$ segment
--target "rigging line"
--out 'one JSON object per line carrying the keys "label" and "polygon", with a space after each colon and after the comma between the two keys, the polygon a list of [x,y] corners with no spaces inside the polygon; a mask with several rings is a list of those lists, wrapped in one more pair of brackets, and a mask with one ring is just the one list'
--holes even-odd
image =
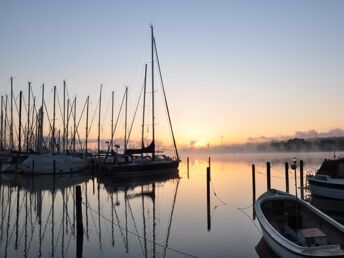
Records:
{"label": "rigging line", "polygon": [[167,231],[167,235],[165,243],[165,249],[164,247],[163,257],[166,257],[166,253],[168,246],[170,233],[174,211],[177,195],[178,190],[180,181],[180,178],[178,178],[175,193],[174,192],[173,204],[171,210],[170,216],[169,223]]}
{"label": "rigging line", "polygon": [[161,69],[158,55],[155,38],[153,35],[153,42],[156,55],[156,58],[159,70],[160,79],[163,92],[164,99],[167,113],[168,114],[168,118],[170,126],[170,130],[171,132],[174,145],[177,158],[178,160],[179,158],[179,156],[177,148],[176,142],[172,125],[169,109],[166,96],[164,84],[163,82]]}
{"label": "rigging line", "polygon": [[55,246],[54,248],[56,251],[57,247],[57,246],[61,232],[61,229],[64,223],[64,222],[63,220],[61,224],[60,222],[60,228],[59,226],[58,234],[56,240]]}
{"label": "rigging line", "polygon": [[49,218],[51,214],[52,210],[52,206],[51,205],[50,210],[48,214],[48,218],[47,216],[46,221],[44,228],[43,234],[42,237],[42,241],[43,241],[46,231],[49,220]]}
{"label": "rigging line", "polygon": [[[136,223],[132,210],[129,200],[127,201],[128,203],[129,209],[131,214],[132,220],[133,221],[135,230],[137,235],[139,235]],[[143,255],[144,253],[144,251],[140,237],[138,237],[138,239],[142,252]]]}
{"label": "rigging line", "polygon": [[91,122],[89,126],[89,129],[87,133],[89,136],[90,131],[91,131],[94,119],[97,112],[98,107],[99,105],[99,101],[98,101],[96,106],[95,109]]}
{"label": "rigging line", "polygon": [[59,98],[58,93],[59,92],[56,92],[57,100],[58,104],[61,117],[63,118],[62,110]]}
{"label": "rigging line", "polygon": [[213,192],[215,196],[223,205],[227,206],[227,203],[223,201],[219,196],[218,198],[214,185],[213,184],[213,180],[210,180],[213,191]]}
{"label": "rigging line", "polygon": [[101,124],[102,130],[103,130],[105,120],[108,112],[111,101],[111,96],[110,94],[107,105],[105,112],[105,114],[103,116],[103,120]]}
{"label": "rigging line", "polygon": [[211,220],[210,221],[212,222],[214,217],[215,211],[218,207],[225,206],[225,204],[221,204],[219,205],[215,205],[215,206],[211,215]]}
{"label": "rigging line", "polygon": [[244,210],[252,207],[254,205],[252,204],[249,205],[244,207],[239,207],[236,209],[240,209]]}
{"label": "rigging line", "polygon": [[44,105],[46,112],[47,117],[48,117],[49,126],[50,130],[49,128],[49,134],[52,129],[52,126],[50,120],[49,114],[47,108],[46,103],[44,100]]}
{"label": "rigging line", "polygon": [[117,128],[118,123],[120,116],[123,106],[126,95],[126,90],[123,96],[119,112],[118,113],[116,121],[111,137],[110,144],[108,144],[108,147],[106,155],[104,159],[104,163],[106,161],[109,154],[110,148],[112,145],[113,147],[113,141],[115,132]]}
{"label": "rigging line", "polygon": [[[272,178],[282,179],[286,179],[283,177],[282,177],[270,175]],[[267,174],[260,171],[256,170],[257,173],[262,175],[266,175]]]}
{"label": "rigging line", "polygon": [[[19,207],[19,209],[18,213],[20,214],[24,204],[24,200],[25,202],[24,197]],[[10,235],[10,240],[12,239],[15,229],[16,225],[14,223],[12,231]],[[24,232],[24,228],[23,228],[20,234],[19,239],[20,240]],[[15,204],[13,207],[14,210],[15,206]]]}
{"label": "rigging line", "polygon": [[[112,132],[112,136],[111,138],[113,139],[115,132],[117,128],[118,123],[120,116],[123,106],[126,94],[127,93],[124,93],[121,104],[120,108],[116,121],[114,128],[114,131]],[[112,141],[111,144],[112,146]]]}
{"label": "rigging line", "polygon": [[248,217],[249,219],[254,225],[258,232],[262,235],[263,235],[262,231],[260,230],[256,224],[252,218],[251,220],[251,217],[243,210],[239,208],[237,209],[240,211],[245,215],[246,215],[247,219]]}
{"label": "rigging line", "polygon": [[[124,246],[125,249],[126,247],[126,242],[123,231],[122,232],[122,227],[120,226],[119,227],[122,238]],[[120,221],[119,218],[116,208],[116,206],[114,206],[114,210],[117,222],[118,222],[118,225],[120,225]],[[117,225],[115,223],[111,223],[113,224]]]}
{"label": "rigging line", "polygon": [[130,138],[131,132],[133,127],[137,112],[138,108],[141,98],[144,86],[144,83],[141,88],[140,94],[138,99],[134,114],[130,129],[128,134],[127,141],[128,143]]}
{"label": "rigging line", "polygon": [[141,63],[141,59],[143,59],[143,55],[145,54],[145,51],[148,40],[148,38],[150,34],[148,33],[145,38],[144,41],[143,46],[142,44],[141,54],[138,59],[134,72],[133,76],[131,78],[130,84],[128,85],[132,85],[135,77],[136,77],[136,75],[139,69],[139,67]]}
{"label": "rigging line", "polygon": [[[110,223],[112,223],[117,226],[117,227],[122,228],[119,224],[114,223],[109,219],[107,218],[103,215],[97,213],[97,211],[92,208],[89,208],[90,210]],[[192,257],[197,257],[197,256],[181,251],[178,250],[170,247],[167,248],[167,249],[174,252],[187,256]],[[140,235],[138,235],[134,232],[129,230],[126,230],[129,233],[133,235],[135,235],[143,239],[144,238]],[[159,243],[156,242],[154,243],[160,247],[164,247],[165,246]],[[148,239],[146,240],[152,243],[153,243],[153,240]],[[86,203],[82,202],[83,205],[86,205],[84,204]],[[122,229],[125,230],[124,228]]]}

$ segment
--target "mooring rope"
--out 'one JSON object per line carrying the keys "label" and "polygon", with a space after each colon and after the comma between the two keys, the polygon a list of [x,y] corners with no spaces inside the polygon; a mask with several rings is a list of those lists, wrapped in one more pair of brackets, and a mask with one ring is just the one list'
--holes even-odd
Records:
{"label": "mooring rope", "polygon": [[262,235],[263,235],[262,231],[260,230],[254,221],[243,209],[239,208],[237,209],[240,211],[245,215],[246,215],[247,219],[248,217],[249,219],[254,225],[258,232]]}
{"label": "mooring rope", "polygon": [[[132,231],[126,229],[122,227],[118,224],[111,221],[111,220],[97,212],[97,211],[90,207],[88,207],[91,211],[104,219],[110,223],[116,226],[121,229],[125,230],[129,233],[142,239],[144,239],[144,237]],[[184,255],[190,257],[197,257],[197,256],[181,251],[178,250],[170,247],[167,247],[168,250]],[[155,242],[155,244],[163,248],[165,248],[165,245]],[[153,240],[147,239],[147,241],[153,243]],[[87,205],[83,202],[82,203],[83,205]]]}

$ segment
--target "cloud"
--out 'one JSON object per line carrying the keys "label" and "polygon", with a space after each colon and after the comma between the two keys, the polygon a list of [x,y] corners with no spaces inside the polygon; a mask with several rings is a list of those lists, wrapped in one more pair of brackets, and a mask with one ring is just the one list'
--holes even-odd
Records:
{"label": "cloud", "polygon": [[344,130],[340,128],[335,128],[328,131],[322,132],[318,132],[314,129],[313,129],[306,131],[296,131],[293,135],[289,135],[273,137],[260,136],[258,137],[249,137],[248,140],[249,143],[260,143],[272,141],[276,141],[287,140],[293,138],[305,138],[305,139],[310,138],[314,138],[335,137],[344,137]]}

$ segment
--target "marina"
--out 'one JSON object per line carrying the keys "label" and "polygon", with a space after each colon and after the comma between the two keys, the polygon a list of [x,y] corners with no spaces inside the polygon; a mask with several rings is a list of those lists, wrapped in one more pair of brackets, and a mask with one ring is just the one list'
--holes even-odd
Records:
{"label": "marina", "polygon": [[135,257],[265,258],[344,257],[344,121],[340,111],[344,109],[344,47],[344,1],[270,1],[117,1],[1,1],[0,6],[0,180],[0,258]]}
{"label": "marina", "polygon": [[[259,257],[256,248],[262,237],[259,224],[254,213],[252,195],[252,159],[256,165],[256,193],[258,197],[266,191],[267,183],[265,170],[267,157],[271,159],[271,187],[285,191],[285,161],[293,161],[294,154],[243,154],[213,155],[210,161],[208,156],[203,155],[189,156],[189,162],[180,162],[179,171],[165,176],[149,178],[145,177],[124,179],[110,178],[99,178],[91,175],[76,174],[56,175],[55,182],[50,175],[31,178],[27,176],[3,174],[1,178],[0,201],[1,226],[0,247],[4,250],[3,257],[44,257],[49,256],[74,257],[77,251],[76,184],[81,186],[81,202],[83,233],[82,252],[83,256],[107,257],[111,255],[122,257],[222,257],[229,253],[236,257]],[[331,157],[331,153],[298,153],[305,164],[305,171],[319,167],[323,160],[324,156]],[[289,175],[290,193],[295,193],[294,182],[294,175],[291,171]],[[306,190],[305,199],[313,199]],[[207,170],[212,174],[208,179]]]}

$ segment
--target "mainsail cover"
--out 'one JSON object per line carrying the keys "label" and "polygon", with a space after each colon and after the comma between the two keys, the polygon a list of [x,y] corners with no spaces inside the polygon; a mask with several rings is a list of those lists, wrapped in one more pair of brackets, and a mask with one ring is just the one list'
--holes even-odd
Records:
{"label": "mainsail cover", "polygon": [[153,140],[150,145],[146,147],[139,149],[127,149],[125,153],[126,154],[136,154],[151,153],[155,153],[155,143]]}

